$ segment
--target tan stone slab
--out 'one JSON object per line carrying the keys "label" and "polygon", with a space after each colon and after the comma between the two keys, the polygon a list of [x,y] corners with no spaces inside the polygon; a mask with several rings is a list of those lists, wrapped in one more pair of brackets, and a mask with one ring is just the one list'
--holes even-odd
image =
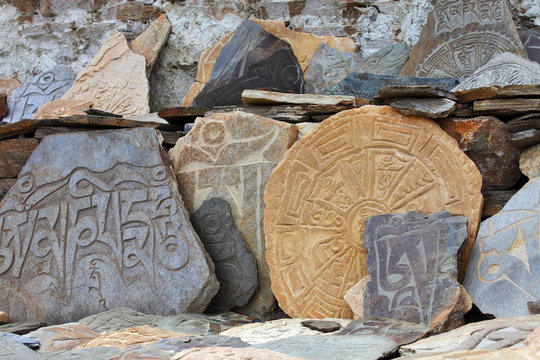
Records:
{"label": "tan stone slab", "polygon": [[351,96],[333,95],[298,94],[276,92],[260,90],[244,90],[242,94],[242,101],[247,105],[266,105],[281,104],[304,105],[308,105],[312,104],[317,105],[350,105],[354,106],[356,104],[355,97]]}
{"label": "tan stone slab", "polygon": [[0,79],[0,93],[7,94],[8,98],[12,91],[21,86],[23,85],[14,77],[11,77],[9,78]]}
{"label": "tan stone slab", "polygon": [[242,348],[212,347],[205,348],[197,348],[185,350],[172,357],[171,360],[306,360],[305,358],[295,357],[269,350],[264,349]]}
{"label": "tan stone slab", "polygon": [[369,275],[362,278],[359,282],[354,285],[348,290],[344,296],[344,300],[348,303],[353,313],[353,318],[356,319],[362,318],[364,315],[364,293],[367,285],[371,280],[371,276]]}
{"label": "tan stone slab", "polygon": [[528,148],[521,153],[520,158],[519,164],[521,172],[529,178],[531,179],[535,177],[540,177],[540,144]]}
{"label": "tan stone slab", "polygon": [[417,356],[405,357],[399,358],[405,360],[413,359],[424,360],[536,360],[540,358],[540,347],[534,346],[526,346],[528,347],[512,348],[508,348],[490,351],[482,350],[461,351],[425,356]]}
{"label": "tan stone slab", "polygon": [[496,98],[507,98],[529,96],[533,96],[540,97],[540,85],[514,85],[502,86],[495,85],[491,86],[487,86],[478,88],[466,89],[455,91],[455,94],[459,102],[470,102],[476,100],[480,100]]}
{"label": "tan stone slab", "polygon": [[165,43],[171,31],[172,27],[165,14],[163,14],[151,23],[142,34],[139,35],[129,46],[134,53],[144,56],[146,63],[146,74],[149,76],[161,50]]}
{"label": "tan stone slab", "polygon": [[78,75],[73,85],[61,99],[68,100],[93,101],[95,110],[96,109],[120,115],[140,115],[149,113],[149,87],[146,75],[146,61],[144,57],[131,51],[124,36],[116,31],[105,43],[83,71]]}
{"label": "tan stone slab", "polygon": [[521,114],[532,112],[540,112],[540,98],[512,98],[510,99],[494,99],[474,101],[473,106],[474,111],[485,113],[489,112],[489,114],[507,116]]}
{"label": "tan stone slab", "polygon": [[314,132],[301,139],[290,149],[271,175],[265,191],[264,229],[266,237],[266,257],[271,273],[273,291],[283,310],[292,317],[352,317],[352,311],[343,298],[347,290],[368,274],[365,262],[367,253],[362,244],[365,221],[373,215],[414,211],[426,214],[441,211],[467,216],[469,238],[460,257],[460,270],[464,272],[477,231],[482,208],[481,176],[474,164],[459,148],[456,142],[434,122],[426,118],[402,115],[390,107],[366,106],[337,114],[322,122]]}
{"label": "tan stone slab", "polygon": [[270,279],[265,258],[265,241],[262,221],[264,205],[262,199],[265,185],[270,174],[285,152],[296,140],[296,126],[252,114],[237,112],[224,114],[215,114],[208,118],[198,118],[192,130],[177,142],[176,146],[169,152],[184,203],[190,214],[196,211],[204,201],[213,197],[222,197],[228,204],[235,223],[257,260],[260,288],[242,312],[259,316],[271,311],[275,303],[270,287]]}
{"label": "tan stone slab", "polygon": [[38,111],[34,117],[34,119],[53,119],[58,118],[63,116],[82,115],[87,115],[84,111],[89,109],[93,106],[93,101],[86,101],[72,100],[58,99],[45,103]]}
{"label": "tan stone slab", "polygon": [[187,107],[191,106],[192,103],[194,99],[200,92],[204,87],[206,85],[200,82],[196,81],[195,81],[188,90],[184,97],[182,101],[182,106]]}

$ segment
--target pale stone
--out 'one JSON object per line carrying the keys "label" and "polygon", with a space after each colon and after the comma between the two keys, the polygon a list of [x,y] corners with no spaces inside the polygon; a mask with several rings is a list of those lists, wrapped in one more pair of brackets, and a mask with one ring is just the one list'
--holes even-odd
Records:
{"label": "pale stone", "polygon": [[348,303],[353,313],[353,318],[356,319],[362,318],[364,315],[364,293],[367,285],[371,280],[371,276],[369,275],[364,277],[357,283],[348,290],[344,296],[344,300]]}
{"label": "pale stone", "polygon": [[155,315],[148,315],[123,307],[119,307],[112,310],[89,316],[82,319],[78,322],[89,327],[94,331],[99,333],[103,333],[120,330],[132,327],[147,325],[154,326],[161,320],[165,318],[163,316]]}
{"label": "pale stone", "polygon": [[171,360],[306,360],[308,359],[290,356],[277,352],[263,349],[241,348],[219,347],[210,347],[206,348],[198,348],[185,350],[172,357]]}
{"label": "pale stone", "polygon": [[7,313],[2,311],[0,311],[0,324],[7,323],[9,321],[9,317]]}
{"label": "pale stone", "polygon": [[19,359],[29,360],[40,359],[40,356],[35,352],[24,345],[14,340],[4,336],[0,336],[0,358],[8,360],[21,360]]}
{"label": "pale stone", "polygon": [[196,96],[201,92],[205,85],[205,84],[195,81],[190,87],[184,97],[182,101],[182,106],[187,107],[191,106],[192,103]]}
{"label": "pale stone", "polygon": [[83,111],[90,109],[93,105],[93,101],[86,101],[72,100],[58,99],[45,103],[37,112],[33,118],[36,119],[56,119],[63,116],[82,115],[87,114]]}
{"label": "pale stone", "polygon": [[[525,346],[527,347],[513,348],[509,348],[487,351],[489,350],[482,350],[460,351],[424,356],[414,356],[410,359],[427,360],[510,360],[535,360],[540,358],[540,348],[535,346]],[[408,360],[409,357],[400,358],[401,359]]]}
{"label": "pale stone", "polygon": [[391,339],[400,345],[411,343],[429,334],[431,330],[428,326],[392,319],[377,319],[361,318],[361,319],[353,321],[344,329],[335,334],[336,336],[347,335],[374,335],[383,336]]}
{"label": "pale stone", "polygon": [[538,144],[526,149],[522,152],[520,156],[519,165],[521,172],[525,175],[530,179],[537,177],[540,177],[540,144]]}
{"label": "pale stone", "polygon": [[540,287],[537,279],[540,274],[540,252],[539,248],[540,238],[540,177],[532,179],[511,198],[499,213],[481,223],[465,278],[464,285],[478,308],[484,313],[500,317],[520,316],[529,314],[528,303],[533,302],[540,298]]}
{"label": "pale stone", "polygon": [[352,311],[342,296],[368,272],[365,263],[367,252],[363,245],[364,222],[371,216],[388,213],[405,213],[413,210],[426,214],[438,211],[447,211],[454,215],[468,216],[468,240],[464,246],[459,269],[464,271],[473,245],[482,210],[481,176],[474,164],[459,148],[456,142],[433,121],[425,118],[401,115],[390,107],[365,106],[361,108],[341,112],[322,122],[314,132],[301,139],[290,149],[271,175],[265,190],[265,213],[266,257],[271,272],[272,288],[283,310],[292,317],[331,317],[352,318]]}
{"label": "pale stone", "polygon": [[0,93],[7,95],[9,100],[9,98],[11,93],[16,89],[22,85],[19,81],[19,80],[14,77],[9,77],[11,78],[0,79]]}
{"label": "pale stone", "polygon": [[77,77],[73,85],[61,99],[67,100],[92,101],[94,108],[119,115],[140,115],[149,113],[149,87],[146,75],[146,61],[144,57],[131,51],[124,36],[117,32],[111,36],[81,73]]}
{"label": "pale stone", "polygon": [[258,90],[244,90],[242,94],[242,101],[247,105],[267,105],[280,104],[309,105],[355,105],[355,98],[351,96],[337,95],[324,95],[302,94],[282,93],[270,91]]}
{"label": "pale stone", "polygon": [[161,147],[159,134],[155,129],[141,128],[121,130],[85,132],[47,136],[31,156],[16,182],[0,205],[0,222],[4,228],[0,238],[2,261],[0,265],[0,288],[8,290],[0,293],[0,302],[13,321],[35,319],[50,323],[68,322],[120,306],[129,306],[137,310],[155,314],[203,311],[219,288],[211,261],[190,224],[164,151]]}
{"label": "pale stone", "polygon": [[299,123],[295,124],[297,128],[297,138],[298,140],[314,131],[319,124],[320,123],[306,122],[302,122],[304,123]]}
{"label": "pale stone", "polygon": [[270,287],[270,280],[267,265],[265,261],[265,250],[262,219],[264,206],[262,199],[265,184],[270,174],[285,152],[296,141],[296,126],[243,112],[234,112],[225,114],[215,114],[208,118],[198,118],[192,130],[185,136],[179,139],[175,147],[169,152],[179,185],[179,189],[188,212],[192,213],[200,207],[204,201],[213,197],[221,197],[228,203],[234,222],[256,258],[259,272],[259,289],[243,312],[260,315],[272,310],[275,303]]}
{"label": "pale stone", "polygon": [[149,76],[161,50],[165,43],[171,31],[172,27],[165,14],[163,14],[155,20],[147,27],[145,31],[129,44],[130,49],[135,53],[144,56],[146,63],[146,74]]}
{"label": "pale stone", "polygon": [[99,333],[92,330],[92,329],[85,325],[77,323],[66,323],[66,324],[43,327],[26,335],[31,338],[37,340],[41,343],[40,352],[65,351],[71,350],[81,345],[85,344],[99,336]]}
{"label": "pale stone", "polygon": [[113,357],[118,356],[119,350],[115,348],[107,346],[97,347],[89,349],[81,349],[66,351],[56,351],[52,352],[42,353],[39,359],[46,360],[107,360],[116,359]]}
{"label": "pale stone", "polygon": [[155,323],[155,326],[165,330],[178,332],[193,335],[205,336],[212,335],[217,335],[228,329],[246,324],[249,324],[253,322],[252,318],[232,312],[227,312],[215,315],[195,314],[182,314],[169,316],[162,319]]}

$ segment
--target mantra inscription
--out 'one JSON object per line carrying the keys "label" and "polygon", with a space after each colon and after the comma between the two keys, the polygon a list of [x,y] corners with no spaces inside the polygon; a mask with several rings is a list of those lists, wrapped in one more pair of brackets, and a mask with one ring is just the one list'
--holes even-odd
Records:
{"label": "mantra inscription", "polygon": [[434,6],[435,32],[436,36],[449,31],[462,28],[471,23],[478,23],[483,25],[487,25],[499,22],[504,20],[505,12],[504,0],[438,0]]}

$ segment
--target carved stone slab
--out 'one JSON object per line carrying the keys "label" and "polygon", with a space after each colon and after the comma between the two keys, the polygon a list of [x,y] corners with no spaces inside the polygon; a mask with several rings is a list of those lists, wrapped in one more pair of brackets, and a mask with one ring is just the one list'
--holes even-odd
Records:
{"label": "carved stone slab", "polygon": [[432,77],[451,77],[464,78],[468,77],[477,69],[499,54],[510,52],[526,58],[526,55],[512,19],[512,14],[505,0],[444,0],[435,2],[433,11],[429,14],[427,22],[422,31],[418,43],[414,46],[404,67],[400,74],[407,76]]}
{"label": "carved stone slab", "polygon": [[164,317],[156,315],[147,315],[125,307],[117,307],[117,308],[97,314],[88,316],[80,320],[80,323],[89,327],[95,332],[102,333],[121,330],[127,328],[146,325],[154,326]]}
{"label": "carved stone slab", "polygon": [[146,61],[144,57],[131,51],[124,36],[117,32],[111,36],[85,68],[77,77],[74,84],[62,99],[67,100],[92,101],[94,108],[119,115],[140,115],[149,113],[149,87],[146,75]]}
{"label": "carved stone slab", "polygon": [[540,178],[534,178],[513,196],[498,214],[482,222],[466,275],[464,285],[471,296],[474,302],[483,313],[492,314],[497,317],[520,316],[530,314],[526,303],[540,300],[540,287],[537,280],[540,273]]}
{"label": "carved stone slab", "polygon": [[71,350],[90,341],[99,336],[99,333],[94,331],[87,326],[79,323],[68,323],[60,325],[55,325],[41,328],[28,334],[27,336],[37,340],[41,343],[40,352],[48,352],[64,350],[64,351]]}
{"label": "carved stone slab", "polygon": [[237,360],[306,360],[303,358],[295,357],[287,355],[274,351],[264,349],[242,348],[220,347],[209,347],[205,348],[197,348],[185,350],[172,357],[171,360],[228,360],[232,359]]}
{"label": "carved stone slab", "polygon": [[86,101],[72,100],[58,99],[45,103],[37,112],[33,118],[36,119],[55,119],[62,116],[83,115],[87,114],[83,111],[90,109],[93,105],[93,101]]}
{"label": "carved stone slab", "polygon": [[364,316],[371,318],[389,318],[427,325],[436,331],[449,330],[463,324],[463,316],[472,306],[470,299],[462,290],[457,280],[457,255],[460,247],[467,237],[467,219],[463,216],[453,216],[446,212],[441,212],[430,215],[423,215],[413,211],[403,215],[388,214],[373,216],[367,220],[364,235],[364,246],[368,251],[367,264],[371,279],[367,284],[364,294]]}
{"label": "carved stone slab", "polygon": [[360,319],[352,322],[344,329],[334,335],[376,335],[390,338],[400,345],[411,343],[427,335],[431,329],[427,326],[394,319]]}
{"label": "carved stone slab", "polygon": [[129,306],[137,310],[157,314],[204,310],[218,289],[211,262],[192,227],[177,190],[176,185],[155,130],[141,128],[130,130],[100,131],[49,136],[44,139],[23,168],[16,184],[9,190],[0,207],[0,289],[0,303],[14,321],[37,319],[49,323],[67,322],[120,306]]}
{"label": "carved stone slab", "polygon": [[190,217],[191,222],[215,265],[215,272],[220,285],[218,293],[212,300],[206,311],[212,313],[217,313],[229,310],[234,307],[246,305],[259,286],[258,281],[256,260],[244,240],[240,232],[235,225],[228,204],[224,199],[216,197],[204,201],[200,207]]}
{"label": "carved stone slab", "polygon": [[147,27],[144,32],[131,42],[129,46],[134,53],[144,56],[146,63],[146,74],[149,76],[161,50],[165,43],[171,31],[172,27],[165,14],[162,14]]}
{"label": "carved stone slab", "polygon": [[540,27],[535,27],[527,30],[519,31],[519,34],[524,46],[527,53],[529,59],[538,63],[540,63]]}
{"label": "carved stone slab", "polygon": [[223,114],[215,114],[208,118],[198,118],[192,130],[185,136],[179,139],[175,147],[169,151],[184,203],[188,211],[192,213],[200,207],[204,201],[213,197],[222,197],[228,204],[235,224],[257,260],[260,288],[245,311],[251,314],[269,312],[275,303],[270,287],[269,271],[265,259],[265,240],[262,227],[264,205],[262,200],[264,188],[271,173],[286,151],[296,140],[296,126],[250,114],[238,112]]}
{"label": "carved stone slab", "polygon": [[413,210],[425,213],[446,210],[453,214],[467,216],[469,220],[469,239],[464,250],[461,269],[465,269],[469,251],[473,246],[482,208],[481,176],[474,164],[458,147],[456,142],[434,122],[426,118],[401,115],[390,107],[365,106],[361,108],[341,112],[324,121],[310,134],[302,138],[293,146],[273,172],[265,190],[265,227],[267,259],[271,272],[273,290],[283,310],[292,317],[352,317],[352,312],[343,297],[347,290],[368,274],[365,262],[367,253],[363,245],[364,223],[370,216],[391,213],[405,213]]}
{"label": "carved stone slab", "polygon": [[33,77],[22,86],[16,89],[11,93],[8,104],[9,114],[2,120],[9,123],[16,122],[23,119],[32,119],[40,107],[49,101],[61,98],[72,85],[75,78],[73,71],[69,67],[58,66]]}

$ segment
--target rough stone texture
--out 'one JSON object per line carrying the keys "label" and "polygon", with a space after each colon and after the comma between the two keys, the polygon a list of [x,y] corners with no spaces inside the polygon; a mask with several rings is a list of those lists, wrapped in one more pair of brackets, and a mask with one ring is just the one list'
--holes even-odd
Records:
{"label": "rough stone texture", "polygon": [[158,56],[168,37],[171,31],[172,27],[170,23],[167,19],[166,15],[163,14],[151,23],[140,36],[137,37],[129,46],[134,53],[144,56],[146,63],[146,73],[148,77],[151,74],[153,67],[157,60]]}
{"label": "rough stone texture", "polygon": [[14,340],[4,336],[0,336],[0,359],[13,360],[23,359],[27,360],[40,359],[39,355],[24,345],[19,343]]}
{"label": "rough stone texture", "polygon": [[315,129],[319,124],[317,123],[310,122],[306,122],[304,123],[299,123],[295,124],[297,128],[297,138],[298,140],[314,131]]}
{"label": "rough stone texture", "polygon": [[22,138],[20,139],[11,139],[0,141],[0,178],[5,177],[17,177],[30,156],[34,150],[39,144],[38,140],[30,138]]}
{"label": "rough stone texture", "polygon": [[0,204],[0,219],[4,230],[0,239],[2,259],[0,266],[0,288],[7,289],[0,294],[0,302],[15,322],[35,318],[50,323],[68,322],[119,306],[125,306],[155,314],[166,314],[190,311],[203,311],[217,291],[218,284],[213,271],[213,266],[189,221],[168,163],[156,130],[140,128],[125,130],[84,132],[46,137],[32,155],[23,169],[15,185]]}
{"label": "rough stone texture", "polygon": [[15,334],[11,333],[0,333],[0,336],[8,338],[14,340],[19,343],[24,345],[29,348],[33,350],[36,350],[40,348],[40,342],[34,339],[28,338],[28,337]]}
{"label": "rough stone texture", "polygon": [[31,78],[23,85],[12,92],[8,104],[9,111],[8,116],[2,120],[11,123],[24,119],[31,119],[42,105],[49,101],[61,98],[72,85],[75,77],[73,71],[67,67],[55,67]]}
{"label": "rough stone texture", "polygon": [[464,90],[460,90],[454,93],[457,99],[460,103],[497,98],[533,97],[540,97],[540,82],[536,85],[494,85]]}
{"label": "rough stone texture", "polygon": [[292,317],[333,317],[352,318],[352,311],[343,298],[347,290],[368,274],[365,263],[366,251],[362,245],[365,220],[374,214],[403,213],[414,210],[425,214],[445,210],[455,215],[466,215],[469,220],[469,237],[460,260],[460,268],[463,272],[474,242],[482,208],[481,176],[474,164],[458,147],[456,142],[430,119],[401,115],[390,107],[365,106],[361,108],[341,112],[322,122],[314,131],[297,142],[272,173],[265,190],[265,228],[267,261],[271,269],[272,288],[283,310]]}
{"label": "rough stone texture", "polygon": [[215,272],[220,285],[219,291],[210,303],[206,311],[212,313],[217,313],[229,310],[234,307],[246,305],[250,299],[259,287],[256,260],[251,252],[234,222],[227,202],[221,198],[215,197],[204,201],[200,207],[190,216],[190,221],[215,265]]}
{"label": "rough stone texture", "polygon": [[39,359],[48,360],[90,360],[88,359],[97,360],[110,360],[114,356],[118,354],[119,350],[115,348],[106,346],[87,349],[79,349],[67,351],[59,351],[47,353],[43,353]]}
{"label": "rough stone texture", "polygon": [[125,307],[119,307],[114,309],[86,317],[80,320],[79,323],[87,326],[98,333],[103,333],[120,330],[132,327],[147,325],[154,326],[164,317],[157,315],[147,315]]}
{"label": "rough stone texture", "polygon": [[16,334],[20,335],[24,335],[36,330],[46,325],[40,322],[30,321],[32,322],[13,323],[9,323],[4,325],[0,325],[0,332],[7,332]]}
{"label": "rough stone texture", "polygon": [[391,101],[389,105],[396,109],[401,113],[407,115],[414,115],[425,116],[436,119],[441,118],[445,118],[456,110],[457,106],[455,101],[445,98],[402,98]]}
{"label": "rough stone texture", "polygon": [[242,100],[245,105],[265,105],[282,104],[305,105],[313,104],[316,105],[355,105],[355,98],[351,96],[329,95],[296,94],[275,92],[260,90],[244,90],[242,94]]}
{"label": "rough stone texture", "polygon": [[208,348],[198,348],[185,350],[171,358],[171,360],[232,360],[230,359],[239,360],[306,360],[302,358],[290,356],[277,352],[263,349],[241,348],[219,347],[210,347]]}
{"label": "rough stone texture", "polygon": [[510,143],[514,146],[518,148],[523,149],[533,146],[540,143],[540,129],[528,129],[530,130],[525,130],[513,133],[510,137]]}
{"label": "rough stone texture", "polygon": [[[525,346],[527,347],[513,348],[509,348],[494,350],[482,350],[460,351],[423,356],[418,357],[416,356],[411,357],[411,359],[434,360],[505,360],[509,359],[516,360],[534,360],[540,358],[540,349],[535,346]],[[408,360],[407,358],[403,358],[403,360]]]}
{"label": "rough stone texture", "polygon": [[63,116],[82,115],[87,114],[83,111],[90,109],[93,105],[93,101],[68,100],[62,99],[58,99],[45,103],[37,112],[33,118],[36,119],[53,119],[58,118]]}
{"label": "rough stone texture", "polygon": [[343,298],[347,303],[350,307],[353,314],[353,318],[356,319],[363,317],[364,311],[364,293],[368,282],[371,281],[371,275],[366,275],[368,276],[363,277],[359,282],[348,289]]}
{"label": "rough stone texture", "polygon": [[377,360],[397,350],[398,344],[389,338],[380,336],[368,335],[359,336],[353,335],[347,335],[345,336],[329,336],[325,337],[313,336],[300,336],[277,340],[253,346],[260,349],[266,349],[282,353],[293,356],[297,356],[313,360],[341,359],[346,360],[354,360],[358,359],[360,354],[362,359],[369,360]]}
{"label": "rough stone texture", "polygon": [[519,163],[519,167],[522,173],[530,179],[540,176],[540,144],[526,149],[521,153]]}
{"label": "rough stone texture", "polygon": [[519,34],[523,44],[527,53],[528,58],[533,61],[540,63],[540,27],[536,27],[530,29],[519,31]]}
{"label": "rough stone texture", "polygon": [[[251,344],[260,344],[271,341],[276,340],[299,336],[329,336],[333,334],[329,333],[326,334],[316,330],[311,329],[302,325],[303,319],[280,319],[265,322],[261,322],[239,326],[222,332],[220,335],[241,337],[240,338],[244,341]],[[336,321],[342,326],[347,326],[350,322],[350,320],[337,319],[328,319],[326,320]]]}
{"label": "rough stone texture", "polygon": [[512,14],[506,0],[472,0],[467,2],[452,0],[442,0],[435,3],[433,11],[429,14],[427,22],[422,31],[418,43],[414,46],[404,67],[400,74],[407,76],[432,77],[450,77],[465,78],[470,76],[477,69],[499,54],[509,52],[525,57],[526,55],[512,18]]}
{"label": "rough stone texture", "polygon": [[15,78],[13,77],[9,77],[11,78],[0,79],[0,93],[2,94],[6,94],[9,98],[12,92],[16,89],[23,85]]}
{"label": "rough stone texture", "polygon": [[226,114],[215,114],[210,118],[198,118],[192,130],[177,142],[176,146],[169,152],[177,178],[184,203],[189,213],[192,213],[202,205],[203,201],[218,196],[227,201],[235,224],[257,260],[260,289],[242,312],[260,316],[272,310],[275,303],[270,287],[269,271],[265,259],[265,238],[263,234],[263,191],[270,174],[285,152],[296,140],[296,126],[250,114],[235,112]]}
{"label": "rough stone texture", "polygon": [[325,320],[306,320],[301,322],[302,325],[311,329],[314,330],[325,333],[329,333],[334,332],[341,329],[342,327],[340,323],[335,321]]}
{"label": "rough stone texture", "polygon": [[394,319],[360,319],[352,322],[341,331],[334,335],[372,335],[383,336],[391,339],[400,345],[411,343],[427,335],[432,330],[427,326]]}
{"label": "rough stone texture", "polygon": [[62,98],[64,100],[93,101],[93,108],[119,115],[140,115],[149,113],[149,88],[146,76],[146,62],[144,57],[131,51],[124,36],[116,32],[107,40],[82,72],[78,74],[73,85]]}
{"label": "rough stone texture", "polygon": [[471,118],[451,118],[445,119],[439,122],[442,128],[450,135],[455,138],[460,147],[475,164],[482,175],[482,190],[511,189],[521,177],[521,173],[519,169],[519,163],[520,149],[513,146],[510,142],[510,132],[508,126],[497,118],[489,116],[483,116]]}
{"label": "rough stone texture", "polygon": [[7,99],[7,95],[3,93],[0,93],[0,121],[2,121],[5,115],[6,116],[8,114]]}
{"label": "rough stone texture", "polygon": [[2,311],[0,311],[0,324],[3,324],[8,322],[9,321],[9,317],[8,314]]}
{"label": "rough stone texture", "polygon": [[539,244],[540,240],[540,178],[533,178],[511,198],[499,213],[481,223],[477,239],[466,274],[464,285],[474,302],[483,313],[492,314],[497,317],[521,316],[529,314],[527,302],[540,298],[540,287],[535,279],[539,276],[540,254]]}
{"label": "rough stone texture", "polygon": [[193,314],[182,314],[170,316],[157,321],[155,324],[159,328],[170,331],[174,331],[186,334],[203,336],[212,335],[217,335],[226,330],[234,327],[252,323],[253,319],[246,316],[231,312],[227,312],[215,315]]}
{"label": "rough stone texture", "polygon": [[211,336],[196,337],[174,338],[161,340],[151,345],[146,347],[146,349],[135,349],[131,350],[128,348],[124,356],[127,358],[130,351],[134,356],[137,352],[146,350],[147,354],[151,356],[154,351],[161,352],[166,352],[172,355],[183,351],[192,348],[222,347],[239,348],[245,348],[251,345],[243,341],[239,337],[234,337],[215,335],[209,335]]}
{"label": "rough stone texture", "polygon": [[540,326],[540,314],[531,316],[489,320],[468,324],[448,332],[428,337],[411,344],[403,346],[399,349],[402,355],[407,355],[411,354],[424,355],[462,350],[491,350],[500,349],[508,347],[517,347],[522,346],[527,337],[532,331]]}
{"label": "rough stone texture", "polygon": [[441,212],[430,215],[423,215],[413,211],[403,215],[384,214],[371,217],[366,222],[364,236],[364,247],[368,250],[367,265],[372,280],[367,283],[364,295],[364,316],[371,318],[389,318],[427,325],[436,332],[447,331],[462,325],[464,321],[463,316],[472,308],[472,301],[457,281],[458,270],[457,265],[458,250],[467,238],[467,219],[463,216],[452,216],[447,212]]}
{"label": "rough stone texture", "polygon": [[475,113],[479,113],[502,116],[511,116],[536,112],[540,112],[540,97],[532,98],[520,97],[522,98],[493,99],[473,101],[473,109]]}
{"label": "rough stone texture", "polygon": [[382,101],[390,99],[403,98],[447,98],[451,100],[458,100],[451,91],[441,89],[435,86],[429,85],[414,85],[410,86],[402,85],[385,86],[379,90],[379,95],[373,100],[378,101]]}
{"label": "rough stone texture", "polygon": [[387,86],[404,85],[404,86],[421,85],[430,85],[438,87],[444,90],[449,90],[455,87],[457,83],[456,78],[444,78],[440,79],[430,78],[405,77],[394,75],[377,75],[366,73],[351,73],[336,85],[323,92],[325,95],[348,95],[368,99],[374,99],[378,94],[380,89]]}
{"label": "rough stone texture", "polygon": [[40,352],[65,351],[71,350],[90,341],[99,336],[99,333],[94,331],[90,328],[88,326],[77,323],[68,323],[66,324],[49,326],[41,328],[26,335],[27,336],[37,340],[41,343]]}

